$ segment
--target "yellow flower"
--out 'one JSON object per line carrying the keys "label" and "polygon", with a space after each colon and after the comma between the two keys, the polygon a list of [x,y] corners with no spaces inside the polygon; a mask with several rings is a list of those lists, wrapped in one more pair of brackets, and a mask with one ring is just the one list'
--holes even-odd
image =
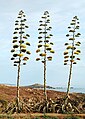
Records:
{"label": "yellow flower", "polygon": [[14,52],[15,50],[16,49],[12,49],[11,52]]}
{"label": "yellow flower", "polygon": [[50,61],[52,60],[52,57],[50,56],[46,58]]}
{"label": "yellow flower", "polygon": [[48,50],[48,51],[52,49],[49,47],[45,49]]}
{"label": "yellow flower", "polygon": [[41,43],[40,45],[39,43],[38,48],[42,47]]}
{"label": "yellow flower", "polygon": [[43,46],[48,47],[49,47],[49,44],[46,44]]}
{"label": "yellow flower", "polygon": [[46,56],[46,53],[41,53],[40,56]]}
{"label": "yellow flower", "polygon": [[23,48],[26,48],[26,45],[23,44],[19,45]]}
{"label": "yellow flower", "polygon": [[17,40],[13,40],[13,43],[17,42]]}
{"label": "yellow flower", "polygon": [[36,53],[40,52],[40,49],[38,49],[37,48]]}
{"label": "yellow flower", "polygon": [[77,54],[78,56],[79,52],[75,51],[77,52],[74,52],[74,54]]}
{"label": "yellow flower", "polygon": [[51,53],[55,53],[55,51],[54,50],[50,50]]}
{"label": "yellow flower", "polygon": [[69,40],[75,40],[75,38],[69,38]]}
{"label": "yellow flower", "polygon": [[69,58],[69,56],[65,56],[64,58]]}
{"label": "yellow flower", "polygon": [[72,46],[68,46],[67,49],[72,49]]}
{"label": "yellow flower", "polygon": [[26,61],[29,59],[28,57],[24,57],[23,60]]}
{"label": "yellow flower", "polygon": [[30,55],[32,53],[29,51],[25,52]]}
{"label": "yellow flower", "polygon": [[70,60],[70,62],[74,62],[74,60]]}
{"label": "yellow flower", "polygon": [[16,44],[12,46],[14,47],[12,48],[16,48],[20,47]]}
{"label": "yellow flower", "polygon": [[68,62],[68,60],[64,60],[64,62]]}
{"label": "yellow flower", "polygon": [[67,63],[64,63],[64,65],[67,65]]}
{"label": "yellow flower", "polygon": [[27,36],[23,36],[24,39],[27,39]]}
{"label": "yellow flower", "polygon": [[78,64],[75,62],[73,62],[73,64]]}
{"label": "yellow flower", "polygon": [[27,43],[25,44],[30,46],[30,43],[29,42],[25,42]]}
{"label": "yellow flower", "polygon": [[22,54],[18,54],[19,57],[22,57],[24,55]]}
{"label": "yellow flower", "polygon": [[65,50],[64,55],[67,55],[68,53],[68,51],[66,51]]}

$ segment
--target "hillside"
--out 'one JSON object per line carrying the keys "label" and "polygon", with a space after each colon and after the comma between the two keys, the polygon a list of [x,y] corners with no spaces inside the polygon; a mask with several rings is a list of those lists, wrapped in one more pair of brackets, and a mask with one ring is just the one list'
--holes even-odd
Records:
{"label": "hillside", "polygon": [[[41,88],[41,89],[45,87],[41,84],[35,83],[35,84],[27,86],[29,88]],[[46,88],[51,89],[55,89],[55,88],[50,86],[46,86]]]}
{"label": "hillside", "polygon": [[[27,112],[43,112],[44,106],[45,106],[44,99],[45,99],[44,96],[43,90],[39,88],[40,89],[36,88],[34,88],[30,87],[32,88],[26,87],[20,87],[20,101],[21,101],[27,105],[24,106],[28,106],[26,107],[30,109],[28,110],[26,110],[24,109],[25,114]],[[62,113],[61,108],[64,103],[65,98],[66,94],[65,92],[54,91],[52,90],[47,90],[47,100],[49,111],[49,112],[53,112],[54,110],[50,108],[52,108],[53,105],[55,109],[56,114],[57,113]],[[14,104],[16,99],[16,88],[17,87],[13,86],[0,85],[0,111],[4,109],[5,108],[7,107],[4,107],[4,102],[6,102],[6,105],[5,106],[9,104],[10,102],[10,104]],[[74,109],[75,106],[74,112],[75,111],[77,113],[85,113],[85,94],[75,93],[70,93],[69,98],[69,103],[71,103]]]}

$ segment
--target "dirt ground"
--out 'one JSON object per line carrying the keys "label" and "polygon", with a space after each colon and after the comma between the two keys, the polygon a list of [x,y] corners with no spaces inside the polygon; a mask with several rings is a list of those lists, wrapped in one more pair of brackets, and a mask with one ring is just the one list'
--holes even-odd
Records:
{"label": "dirt ground", "polygon": [[[43,104],[44,94],[42,89],[34,89],[26,87],[20,87],[20,100],[26,103],[28,107],[32,109],[31,110],[29,109],[28,112],[37,113],[43,113],[42,111],[43,109],[42,110],[42,106],[44,108],[43,106],[40,105],[44,105]],[[16,87],[12,86],[0,85],[0,112],[3,108],[3,104],[6,102],[8,103],[6,104],[12,103],[13,104],[16,100]],[[47,99],[49,103],[50,106],[50,100],[51,102],[51,103],[56,105],[55,109],[55,113],[59,114],[61,113],[60,108],[60,107],[63,103],[63,101],[66,95],[66,93],[64,92],[55,91],[51,90],[47,90]],[[76,111],[73,112],[76,113],[84,113],[85,115],[85,94],[79,93],[70,93],[69,98],[70,96],[70,102],[73,103],[71,104],[75,106],[76,110]],[[49,112],[51,113],[54,111],[51,109],[49,109]],[[40,111],[37,109],[38,108],[40,109]],[[24,113],[27,113],[25,110]],[[40,108],[39,106],[40,106],[41,106]]]}
{"label": "dirt ground", "polygon": [[[5,115],[1,114],[0,115],[0,119],[2,117],[4,119],[9,119],[6,117],[9,117],[15,119],[34,119],[39,117],[39,119],[45,119],[43,118],[44,114],[40,113],[29,113],[27,114],[14,114],[10,115],[4,114]],[[60,114],[50,113],[46,113],[46,116],[49,117],[54,118],[54,117],[57,118],[58,116],[58,119],[65,119],[67,117],[80,117],[80,119],[85,119],[85,114]],[[49,119],[50,118],[48,118],[48,119]]]}

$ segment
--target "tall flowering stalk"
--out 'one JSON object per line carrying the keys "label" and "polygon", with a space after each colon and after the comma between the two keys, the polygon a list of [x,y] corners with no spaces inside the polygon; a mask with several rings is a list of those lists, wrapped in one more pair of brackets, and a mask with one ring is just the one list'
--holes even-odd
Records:
{"label": "tall flowering stalk", "polygon": [[12,59],[15,67],[16,65],[18,68],[17,84],[17,97],[16,101],[17,105],[17,111],[19,111],[19,89],[20,77],[20,73],[21,65],[26,65],[26,63],[29,59],[29,56],[27,56],[31,54],[29,50],[28,51],[28,46],[30,46],[30,44],[27,40],[30,36],[30,35],[25,33],[25,31],[28,27],[29,28],[26,24],[26,20],[25,16],[26,17],[23,11],[21,10],[18,15],[17,20],[15,22],[15,30],[13,34],[14,34],[12,43],[13,47],[11,51],[12,55],[11,61]]}
{"label": "tall flowering stalk", "polygon": [[64,65],[70,64],[69,79],[68,80],[67,95],[67,101],[68,99],[70,88],[71,80],[72,76],[72,72],[73,64],[77,64],[77,60],[78,62],[80,60],[79,55],[81,53],[81,49],[80,51],[79,47],[81,43],[82,42],[78,41],[79,36],[82,35],[78,32],[79,26],[79,20],[77,16],[73,17],[73,18],[71,22],[69,28],[68,26],[69,32],[70,33],[65,36],[69,37],[69,43],[65,43],[66,49],[66,51],[64,53]]}
{"label": "tall flowering stalk", "polygon": [[44,67],[44,95],[46,100],[47,100],[46,87],[46,72],[47,66],[46,68],[47,61],[52,61],[52,55],[50,54],[53,54],[55,52],[52,48],[53,44],[54,46],[53,42],[50,41],[52,40],[50,40],[53,35],[50,33],[52,28],[52,27],[49,26],[50,22],[49,16],[50,18],[49,13],[48,11],[45,11],[43,17],[42,15],[42,20],[39,21],[40,25],[39,26],[39,30],[38,28],[39,32],[39,37],[38,38],[39,40],[38,45],[38,49],[36,50],[36,54],[37,52],[39,56],[38,57],[37,59],[36,57],[36,61],[41,61],[43,63]]}

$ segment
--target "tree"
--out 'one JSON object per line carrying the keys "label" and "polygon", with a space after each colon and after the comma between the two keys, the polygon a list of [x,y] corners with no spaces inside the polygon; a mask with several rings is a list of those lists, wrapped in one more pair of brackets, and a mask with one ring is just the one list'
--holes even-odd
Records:
{"label": "tree", "polygon": [[79,28],[79,20],[77,16],[73,17],[73,18],[71,22],[69,28],[68,26],[69,32],[70,33],[65,36],[69,37],[69,43],[65,43],[66,49],[66,51],[64,53],[64,57],[65,61],[64,59],[64,65],[65,65],[69,64],[70,66],[69,76],[68,83],[67,91],[66,98],[66,103],[65,101],[66,105],[68,100],[69,94],[71,81],[72,75],[73,64],[77,64],[77,60],[78,61],[81,59],[77,56],[82,52],[80,51],[82,50],[78,49],[81,43],[82,42],[78,41],[78,39],[81,34],[77,31]]}
{"label": "tree", "polygon": [[13,47],[11,51],[12,55],[11,61],[12,59],[15,67],[16,65],[18,68],[17,84],[17,97],[16,101],[17,105],[17,111],[19,111],[19,89],[20,77],[20,73],[21,65],[26,65],[26,63],[29,59],[29,56],[27,56],[31,54],[29,50],[28,51],[28,46],[30,46],[30,44],[27,40],[30,36],[30,35],[25,33],[25,31],[28,27],[29,28],[26,24],[26,20],[25,16],[26,17],[23,11],[21,10],[18,15],[17,20],[15,22],[15,30],[13,34],[14,34],[12,43]]}
{"label": "tree", "polygon": [[53,54],[55,52],[52,48],[52,45],[54,45],[53,42],[50,41],[50,39],[53,35],[50,33],[52,28],[52,27],[49,26],[50,21],[49,16],[50,18],[49,13],[48,11],[45,11],[43,17],[42,15],[42,20],[39,21],[40,23],[38,31],[39,29],[39,35],[38,40],[39,38],[38,46],[38,50],[37,48],[36,53],[38,53],[39,57],[35,59],[37,60],[35,61],[41,61],[43,63],[44,67],[44,92],[45,100],[47,101],[46,86],[46,62],[48,61],[52,61],[52,55],[50,55],[50,53]]}

